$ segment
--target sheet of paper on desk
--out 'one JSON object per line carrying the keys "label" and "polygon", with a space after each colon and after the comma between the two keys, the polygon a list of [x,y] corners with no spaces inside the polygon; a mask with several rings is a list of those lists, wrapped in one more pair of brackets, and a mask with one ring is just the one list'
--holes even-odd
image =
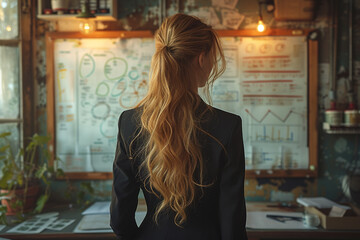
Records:
{"label": "sheet of paper on desk", "polygon": [[84,215],[93,214],[109,214],[110,212],[110,201],[99,201],[101,202],[96,202],[89,207],[81,213]]}
{"label": "sheet of paper on desk", "polygon": [[294,220],[282,222],[267,217],[267,215],[276,215],[290,217],[303,217],[303,214],[300,212],[279,212],[257,211],[250,211],[248,212],[247,213],[247,219],[246,226],[247,228],[258,229],[315,229],[317,228],[313,228],[304,226],[302,221],[298,221]]}
{"label": "sheet of paper on desk", "polygon": [[75,220],[76,219],[57,219],[56,221],[50,224],[47,228],[47,229],[51,230],[60,231],[64,229],[66,227],[72,224]]}
{"label": "sheet of paper on desk", "polygon": [[53,222],[58,218],[54,217],[51,217],[53,218],[33,218],[25,221],[19,224],[7,231],[8,232],[19,233],[30,234],[35,233],[39,233],[43,231],[45,229]]}

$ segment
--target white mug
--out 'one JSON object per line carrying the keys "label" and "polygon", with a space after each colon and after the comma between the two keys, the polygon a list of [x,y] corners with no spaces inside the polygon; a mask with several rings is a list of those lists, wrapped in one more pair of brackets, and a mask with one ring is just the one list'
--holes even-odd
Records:
{"label": "white mug", "polygon": [[315,227],[319,226],[320,222],[320,220],[319,216],[315,215],[316,214],[311,214],[307,213],[306,215],[305,213],[303,220],[303,224],[307,227]]}

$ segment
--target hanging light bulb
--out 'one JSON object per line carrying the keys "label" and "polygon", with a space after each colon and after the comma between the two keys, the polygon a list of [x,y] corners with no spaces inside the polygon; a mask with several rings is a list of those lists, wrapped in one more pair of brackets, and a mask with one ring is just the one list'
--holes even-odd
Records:
{"label": "hanging light bulb", "polygon": [[259,8],[259,18],[258,22],[257,29],[258,32],[262,32],[265,31],[266,27],[263,21],[262,14],[261,4],[265,3],[264,2],[259,0],[258,4]]}
{"label": "hanging light bulb", "polygon": [[260,32],[261,32],[265,31],[266,27],[263,22],[262,19],[259,19],[257,27],[257,31]]}
{"label": "hanging light bulb", "polygon": [[11,32],[12,31],[12,27],[9,25],[6,26],[6,31]]}
{"label": "hanging light bulb", "polygon": [[81,21],[80,20],[79,27],[80,32],[85,33],[83,34],[88,34],[96,30],[96,25],[94,21],[87,19],[85,19]]}
{"label": "hanging light bulb", "polygon": [[96,30],[96,24],[94,20],[92,19],[96,18],[96,16],[90,12],[90,5],[89,0],[86,0],[82,3],[81,8],[81,13],[76,17],[82,19],[79,24],[79,28],[80,32],[85,33],[83,34],[88,34]]}

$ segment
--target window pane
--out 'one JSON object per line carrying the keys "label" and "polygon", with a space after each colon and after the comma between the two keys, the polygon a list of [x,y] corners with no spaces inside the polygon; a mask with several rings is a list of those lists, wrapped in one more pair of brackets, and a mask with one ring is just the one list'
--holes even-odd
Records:
{"label": "window pane", "polygon": [[[11,143],[12,149],[14,149],[14,150],[19,148],[20,140],[20,127],[19,129],[20,124],[16,123],[7,123],[5,124],[0,124],[0,134],[5,132],[9,132],[12,134],[9,136],[7,136],[7,138]],[[0,139],[0,146],[2,146],[4,142],[3,139]]]}
{"label": "window pane", "polygon": [[0,0],[0,39],[10,39],[17,38],[18,36],[18,0]]}
{"label": "window pane", "polygon": [[19,51],[18,47],[8,47],[0,46],[0,118],[6,118],[4,119],[13,118],[19,118],[20,102],[19,72]]}
{"label": "window pane", "polygon": [[[15,156],[18,152],[20,144],[20,131],[19,124],[15,123],[11,123],[7,124],[0,124],[0,134],[5,132],[9,132],[12,134],[6,138],[8,139],[9,140],[11,148],[12,151]],[[0,138],[0,147],[7,143],[6,142],[4,139]],[[0,170],[2,167],[2,161],[0,161]],[[2,173],[2,171],[1,170],[0,173],[0,177]]]}

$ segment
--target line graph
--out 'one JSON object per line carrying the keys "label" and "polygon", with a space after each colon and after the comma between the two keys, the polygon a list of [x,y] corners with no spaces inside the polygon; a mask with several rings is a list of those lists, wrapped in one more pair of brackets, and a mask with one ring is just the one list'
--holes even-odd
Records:
{"label": "line graph", "polygon": [[284,123],[285,123],[292,114],[296,114],[302,116],[303,118],[303,114],[295,112],[296,111],[291,110],[284,116],[286,117],[281,117],[277,114],[269,109],[268,109],[264,115],[260,118],[255,117],[248,109],[245,109],[245,111],[250,117],[252,119],[259,123],[262,123],[268,115],[271,115],[278,119],[280,121]]}

